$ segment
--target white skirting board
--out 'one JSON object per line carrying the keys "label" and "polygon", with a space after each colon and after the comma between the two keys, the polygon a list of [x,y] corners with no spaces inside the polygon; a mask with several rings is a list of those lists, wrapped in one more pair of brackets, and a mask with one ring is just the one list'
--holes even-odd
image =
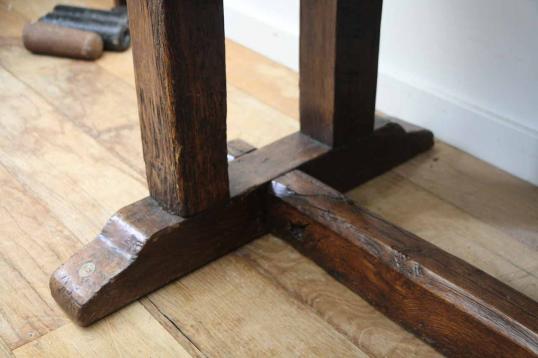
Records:
{"label": "white skirting board", "polygon": [[529,128],[524,128],[494,114],[443,94],[439,91],[434,91],[418,87],[409,82],[404,82],[384,73],[379,73],[378,84],[377,107],[386,114],[404,119],[410,122],[433,131],[436,137],[499,168],[534,184],[538,186],[538,135]]}
{"label": "white skirting board", "polygon": [[[524,127],[487,110],[465,102],[450,94],[443,93],[437,89],[425,88],[423,84],[415,83],[396,74],[388,73],[381,66],[378,81],[377,109],[389,115],[397,117],[432,130],[436,137],[522,179],[538,185],[538,132],[532,128]],[[225,20],[227,37],[294,70],[298,70],[298,47],[299,35],[297,31],[268,23],[235,7],[227,6],[225,1]]]}

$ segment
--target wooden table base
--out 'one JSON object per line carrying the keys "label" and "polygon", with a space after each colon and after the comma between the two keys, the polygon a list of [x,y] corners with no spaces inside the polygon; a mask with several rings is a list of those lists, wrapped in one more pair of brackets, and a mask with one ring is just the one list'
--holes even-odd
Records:
{"label": "wooden table base", "polygon": [[[120,210],[108,221],[100,235],[72,257],[54,273],[51,279],[51,290],[55,299],[74,321],[85,326],[117,310],[123,306],[269,232],[287,240],[302,253],[311,258],[334,277],[389,316],[445,353],[471,354],[478,344],[484,348],[479,351],[493,355],[502,353],[524,355],[538,352],[537,320],[538,304],[483,272],[427,242],[371,214],[319,180],[349,189],[430,148],[434,144],[431,132],[423,130],[406,132],[399,124],[378,120],[379,127],[371,137],[359,140],[345,150],[335,151],[299,133],[293,134],[257,151],[242,143],[230,143],[230,191],[233,197],[225,204],[189,218],[184,218],[168,213],[151,196]],[[365,160],[363,153],[378,147],[384,148],[384,155],[370,156],[375,162]],[[297,161],[284,160],[281,153],[287,153]],[[318,180],[304,172],[319,173]]]}
{"label": "wooden table base", "polygon": [[[272,227],[267,222],[267,210],[266,205],[271,181],[283,174],[297,168],[307,167],[314,172],[318,165],[325,166],[343,162],[333,155],[345,157],[353,154],[348,152],[334,153],[326,146],[297,132],[257,151],[248,145],[231,142],[228,150],[233,158],[229,167],[232,199],[226,203],[189,218],[184,218],[169,213],[150,197],[143,199],[120,210],[111,217],[97,238],[72,257],[53,274],[50,285],[53,296],[71,318],[81,325],[87,325],[175,279],[182,276],[270,231]],[[376,162],[376,173],[386,170],[433,145],[433,137],[429,131],[419,131],[407,134],[401,126],[394,123],[382,125],[371,138],[359,139],[352,149],[358,156],[371,146],[385,145],[387,140],[396,144],[382,162]],[[371,173],[372,166],[363,161],[364,170],[356,172]],[[363,175],[355,181],[357,185],[370,178]],[[289,160],[284,152],[298,160]],[[339,172],[337,167],[326,172]],[[357,162],[349,166],[356,169]]]}
{"label": "wooden table base", "polygon": [[256,151],[244,143],[230,142],[226,161],[226,88],[224,54],[224,30],[222,0],[195,1],[185,0],[128,0],[143,147],[150,197],[125,207],[112,216],[96,239],[72,257],[53,274],[50,285],[53,296],[70,317],[81,325],[88,325],[146,294],[238,248],[263,234],[272,233],[290,242],[296,249],[316,262],[335,278],[394,320],[446,354],[456,356],[494,356],[517,357],[538,355],[538,304],[492,277],[429,243],[377,217],[349,200],[339,192],[355,187],[433,146],[433,133],[422,129],[406,131],[401,125],[374,118],[382,0],[301,0],[300,114],[301,130]]}

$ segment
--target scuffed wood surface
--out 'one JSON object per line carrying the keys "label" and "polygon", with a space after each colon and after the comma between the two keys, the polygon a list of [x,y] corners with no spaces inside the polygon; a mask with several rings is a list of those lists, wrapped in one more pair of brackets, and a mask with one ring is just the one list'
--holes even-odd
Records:
{"label": "scuffed wood surface", "polygon": [[336,330],[314,311],[299,302],[285,290],[268,278],[260,274],[249,261],[235,254],[231,254],[154,293],[149,296],[152,302],[193,341],[200,350],[209,356],[228,357],[274,356],[367,357],[364,353],[347,338]]}
{"label": "scuffed wood surface", "polygon": [[149,357],[153,356],[186,358],[191,356],[183,347],[177,344],[172,336],[168,334],[165,330],[144,308],[140,303],[134,303],[119,314],[111,316],[91,327],[84,329],[73,324],[69,323],[54,331],[14,351],[15,357],[39,358],[64,357],[85,357],[89,358],[118,356],[125,357]]}
{"label": "scuffed wood surface", "polygon": [[0,338],[0,356],[4,358],[10,358],[14,357],[12,352],[9,348],[7,344]]}
{"label": "scuffed wood surface", "polygon": [[169,1],[157,0],[149,2],[133,0],[128,2],[129,23],[132,40],[133,53],[144,159],[146,164],[146,174],[150,195],[166,209],[177,215],[185,217],[194,215],[216,205],[224,203],[229,197],[227,161],[226,156],[226,91],[224,33],[224,17],[222,0],[194,1],[185,0]]}
{"label": "scuffed wood surface", "polygon": [[383,220],[357,205],[340,193],[300,171],[293,171],[272,181],[271,192],[275,199],[269,201],[269,220],[273,231],[322,267],[334,277],[394,320],[451,356],[533,356],[538,354],[538,303],[458,258],[447,253],[430,243]]}
{"label": "scuffed wood surface", "polygon": [[346,336],[362,350],[370,356],[379,357],[407,357],[411,356],[426,357],[432,357],[441,356],[433,348],[423,343],[416,337],[388,319],[381,313],[356,294],[335,280],[316,264],[291,248],[289,244],[271,235],[268,235],[237,251],[239,255],[249,260],[266,278],[275,282],[286,290],[301,303],[308,306],[338,331]]}
{"label": "scuffed wood surface", "polygon": [[[0,284],[0,338],[9,347],[19,346],[67,323],[68,319],[64,317],[47,290],[46,281],[54,265],[58,265],[65,259],[70,247],[74,250],[77,246],[75,238],[59,221],[52,217],[48,208],[27,195],[27,191],[4,167],[0,167],[0,183],[2,187],[2,202],[0,210]],[[36,237],[34,233],[41,231],[42,235]],[[42,231],[43,226],[48,230]],[[63,245],[65,249],[59,250]]]}
{"label": "scuffed wood surface", "polygon": [[484,223],[468,213],[441,199],[427,190],[410,182],[396,173],[392,172],[349,192],[348,196],[390,222],[397,223],[403,228],[432,243],[444,250],[468,262],[535,300],[538,301],[538,252],[521,243],[514,237],[509,236],[504,232]]}
{"label": "scuffed wood surface", "polygon": [[508,240],[515,238],[528,247],[533,252],[538,251],[538,188],[457,149],[441,142],[434,149],[418,160],[414,160],[394,171],[418,187],[435,194],[439,199],[462,210],[485,224],[503,232]]}
{"label": "scuffed wood surface", "polygon": [[[183,218],[169,213],[152,197],[145,198],[121,209],[109,219],[96,239],[77,252],[54,272],[50,282],[51,292],[56,301],[72,319],[82,326],[86,326],[167,283],[194,270],[266,233],[264,203],[266,192],[265,184],[274,178],[309,160],[318,157],[327,151],[327,147],[297,132],[255,151],[243,142],[242,147],[234,149],[236,158],[229,165],[233,198],[224,205],[213,207],[191,218]],[[294,160],[286,160],[282,153],[290,155]]]}
{"label": "scuffed wood surface", "polygon": [[263,218],[263,192],[252,190],[233,199],[223,207],[212,208],[192,218],[186,219],[167,213],[151,196],[123,208],[111,217],[97,238],[77,252],[53,273],[50,284],[51,293],[57,302],[73,320],[82,326],[86,326],[117,310],[127,304],[183,275],[188,273],[217,258],[222,256],[267,232]]}
{"label": "scuffed wood surface", "polygon": [[[435,144],[431,131],[420,129],[407,132],[401,125],[394,123],[388,123],[376,129],[371,136],[357,140],[344,147],[336,148],[325,155],[302,166],[301,170],[339,191],[347,191],[361,184],[382,174],[400,164],[430,149]],[[375,124],[379,125],[384,120],[376,118]]]}

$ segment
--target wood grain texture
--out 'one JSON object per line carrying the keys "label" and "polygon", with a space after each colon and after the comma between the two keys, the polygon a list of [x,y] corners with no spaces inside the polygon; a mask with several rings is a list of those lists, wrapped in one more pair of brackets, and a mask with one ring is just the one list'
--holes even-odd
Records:
{"label": "wood grain texture", "polygon": [[[72,257],[54,273],[51,279],[52,295],[63,309],[79,324],[88,325],[155,289],[239,247],[267,231],[264,221],[263,203],[265,190],[262,186],[274,178],[303,164],[321,157],[329,151],[327,147],[299,132],[284,138],[249,155],[243,154],[254,149],[243,142],[237,151],[240,156],[230,164],[230,169],[232,201],[187,219],[167,213],[159,204],[150,198],[140,201],[121,210],[110,219],[99,236],[92,242]],[[336,155],[328,160],[338,163],[341,159]],[[363,151],[364,147],[360,146],[355,151]]]}
{"label": "wood grain texture", "polygon": [[235,139],[227,142],[227,154],[228,162],[235,160],[244,155],[254,151],[256,148],[247,142],[241,139]]}
{"label": "wood grain texture", "polygon": [[320,157],[328,152],[330,148],[298,132],[293,134],[289,135],[238,159],[230,163],[229,169],[231,181],[230,184],[230,190],[232,197],[245,192],[256,186],[266,183],[278,176],[296,168],[312,160]]}
{"label": "wood grain texture", "polygon": [[272,224],[276,225],[275,232],[285,238],[301,252],[311,258],[338,280],[360,295],[390,317],[432,344],[446,354],[456,356],[533,356],[538,354],[538,303],[532,300],[465,262],[441,250],[425,241],[386,222],[354,204],[341,194],[299,171],[295,171],[273,181],[272,190],[275,200],[271,201],[270,214]]}
{"label": "wood grain texture", "polygon": [[[65,324],[67,320],[51,298],[47,283],[47,277],[59,264],[70,256],[81,244],[78,238],[91,233],[94,219],[110,215],[102,207],[108,205],[117,205],[117,201],[134,200],[118,190],[103,192],[100,185],[113,187],[118,180],[136,196],[147,193],[142,186],[130,177],[133,173],[78,130],[35,93],[2,68],[0,68],[0,90],[3,109],[0,114],[0,151],[2,192],[1,209],[1,223],[0,264],[2,268],[0,335],[12,349],[17,347]],[[102,171],[98,181],[93,174],[95,170]],[[84,212],[93,212],[93,218],[88,217]],[[73,215],[74,210],[80,210],[81,215]],[[67,195],[64,190],[73,184]],[[141,187],[137,194],[136,185]]]}
{"label": "wood grain texture", "polygon": [[[530,249],[516,238],[476,218],[471,214],[447,202],[395,172],[391,171],[347,193],[350,198],[388,221],[392,222],[426,240],[447,252],[477,267],[518,291],[538,302],[538,252]],[[432,166],[435,162],[431,159],[422,165]]]}
{"label": "wood grain texture", "polygon": [[203,2],[157,0],[148,2],[128,1],[130,30],[133,41],[133,54],[146,173],[151,196],[169,211],[185,217],[198,213],[229,198],[226,153],[226,90],[223,7],[222,0],[211,0]]}
{"label": "wood grain texture", "polygon": [[6,104],[0,127],[3,133],[0,148],[0,156],[3,166],[14,175],[21,184],[47,207],[51,215],[61,222],[70,232],[82,242],[86,242],[95,234],[97,225],[101,226],[118,208],[148,195],[143,178],[91,138],[63,116],[35,91],[29,88],[6,71],[0,68],[1,84],[9,88],[2,102]]}
{"label": "wood grain texture", "polygon": [[[0,269],[3,278],[0,287],[0,334],[12,350],[56,329],[69,321],[52,299],[47,283],[47,278],[55,267],[65,260],[96,232],[99,222],[110,215],[107,208],[117,207],[118,203],[131,201],[147,193],[141,182],[134,179],[136,173],[124,165],[64,117],[33,91],[0,67],[0,91],[4,110],[0,114],[0,174],[2,184],[1,219]],[[108,331],[108,338],[112,342],[122,334],[122,330]],[[154,330],[155,340],[159,340],[160,331]],[[117,181],[122,183],[121,190],[116,187]],[[95,169],[102,174],[98,177],[94,175]],[[94,338],[100,342],[104,334]],[[90,349],[81,344],[80,349]],[[139,348],[145,344],[141,339]],[[70,188],[67,196],[65,188]]]}
{"label": "wood grain texture", "polygon": [[15,356],[32,358],[43,357],[111,357],[115,356],[128,357],[179,357],[184,358],[191,357],[185,349],[174,340],[151,316],[139,303],[135,303],[125,309],[122,314],[114,315],[91,327],[83,329],[73,324],[68,324],[42,337],[19,348],[14,351]]}
{"label": "wood grain texture", "polygon": [[[248,241],[266,231],[263,225],[261,211],[262,205],[260,193],[250,191],[246,196],[226,205],[223,210],[197,216],[195,220],[187,220],[167,213],[150,197],[122,209],[109,220],[99,237],[76,254],[53,274],[50,285],[53,296],[64,310],[79,324],[87,325],[145,294],[194,269],[232,250],[244,240]],[[233,161],[251,152],[256,148],[241,140],[233,140],[228,145]],[[199,230],[207,225],[211,227],[209,231]],[[239,225],[233,224],[233,220],[239,220]],[[234,225],[237,230],[230,230]],[[221,232],[229,233],[223,236]]]}
{"label": "wood grain texture", "polygon": [[[121,82],[113,81],[113,76],[92,66],[86,67],[59,59],[40,58],[39,68],[31,65],[32,56],[12,46],[2,52],[2,60],[7,60],[12,71],[29,83],[35,91],[5,72],[1,81],[3,110],[0,114],[1,164],[10,170],[16,183],[22,182],[24,187],[19,185],[14,192],[31,192],[34,197],[23,206],[21,196],[14,196],[10,202],[2,199],[2,204],[19,218],[16,222],[7,221],[4,234],[13,240],[3,242],[9,250],[8,262],[21,265],[26,278],[30,278],[29,286],[23,286],[18,276],[5,271],[5,278],[13,288],[8,296],[1,294],[0,304],[11,322],[21,325],[1,325],[6,337],[22,335],[26,341],[33,340],[68,321],[51,299],[45,276],[57,265],[80,246],[77,238],[84,242],[94,234],[114,209],[147,194],[142,179],[135,169],[141,169],[135,150],[122,153],[133,163],[133,169],[127,167],[109,150],[107,134],[118,133],[131,123],[136,124],[136,117],[122,109],[115,114],[113,110],[122,100],[129,101],[129,91],[123,91]],[[285,118],[236,91],[238,95],[233,101],[247,105],[243,112],[253,117],[234,117],[236,127],[259,143],[276,139],[290,128]],[[121,339],[122,330],[118,329],[94,336],[91,344],[76,344],[82,355],[101,355],[97,351],[108,351],[109,344]],[[69,355],[63,345],[75,340],[71,330],[60,330],[56,338],[60,347],[45,339],[39,347],[44,350],[48,349]],[[301,309],[290,321],[298,332],[307,329],[312,319],[301,319]],[[286,342],[288,336],[285,325],[278,325],[270,334],[278,342]],[[325,338],[315,342],[303,342],[309,347],[331,347],[330,343],[339,344],[339,340],[332,341]],[[41,301],[30,295],[33,287],[37,288],[55,311],[51,313]],[[137,131],[124,131],[129,134],[121,144],[135,143],[140,139]],[[251,341],[250,348],[253,352],[265,349],[267,341]],[[53,226],[56,219],[66,226],[66,241]],[[66,97],[71,91],[82,101],[79,108]],[[27,229],[42,234],[30,236],[17,231],[18,224]],[[129,343],[133,348],[142,349],[146,343],[142,340],[133,340]],[[326,332],[322,337],[339,336],[329,326],[323,325]],[[286,294],[281,294],[278,300],[270,303],[277,306],[287,301]],[[154,330],[146,336],[158,341],[161,330]],[[77,114],[81,114],[88,125],[84,127],[70,120],[81,119]],[[28,213],[35,214],[36,224],[24,218]],[[2,198],[7,199],[8,185],[3,185]],[[96,74],[100,80],[96,83],[85,80]],[[18,303],[18,310],[11,310],[7,302]],[[58,322],[50,326],[38,326],[37,322]],[[27,330],[29,321],[41,332]],[[92,111],[98,112],[102,119],[91,116]],[[275,343],[283,353],[286,346]],[[177,327],[174,337],[183,335]],[[208,327],[210,331],[218,330],[217,325]],[[28,258],[27,249],[31,249],[32,259]],[[286,162],[287,158],[284,154],[279,160]],[[45,245],[50,246],[53,252],[44,249]],[[61,259],[53,259],[54,254],[59,254]],[[109,86],[108,94],[101,86]],[[103,132],[89,131],[97,127]],[[37,240],[34,247],[29,238]],[[96,170],[102,174],[98,177],[94,176]],[[9,206],[19,207],[21,211],[15,210]],[[32,271],[32,264],[39,267]],[[142,316],[147,321],[152,317]],[[69,195],[64,194],[69,187]],[[7,289],[11,286],[0,286]]]}
{"label": "wood grain texture", "polygon": [[299,95],[298,76],[297,72],[273,61],[264,56],[230,40],[226,40],[226,52],[227,74],[228,83],[291,118],[299,119]]}
{"label": "wood grain texture", "polygon": [[336,147],[347,144],[372,133],[373,128],[377,80],[380,31],[382,6],[382,0],[367,0],[363,1],[345,0],[301,0],[300,29],[300,111],[301,131],[329,145]]}
{"label": "wood grain texture", "polygon": [[236,254],[246,259],[263,275],[270,281],[284,289],[299,302],[310,308],[339,332],[344,335],[363,351],[371,357],[438,357],[442,356],[427,344],[389,319],[359,296],[335,280],[320,267],[309,259],[302,255],[289,244],[272,235],[267,235],[241,248]]}
{"label": "wood grain texture", "polygon": [[11,350],[9,348],[7,344],[0,338],[0,357],[5,358],[12,358],[14,357]]}
{"label": "wood grain texture", "polygon": [[300,357],[367,357],[364,352],[310,309],[296,300],[278,285],[258,272],[249,261],[232,253],[192,273],[180,281],[171,284],[153,293],[149,297],[162,312],[189,337],[197,347],[209,357],[281,357],[285,356]]}
{"label": "wood grain texture", "polygon": [[[58,112],[95,140],[100,145],[107,149],[115,158],[121,160],[138,173],[141,181],[145,175],[142,152],[134,86],[133,70],[127,71],[124,68],[131,68],[128,53],[115,54],[111,55],[107,53],[101,60],[94,64],[82,64],[78,62],[46,57],[40,58],[39,67],[35,67],[35,58],[18,45],[0,46],[0,63],[49,103],[54,103]],[[298,130],[297,122],[231,86],[229,90],[229,104],[228,137],[233,138],[241,137],[260,147]]]}
{"label": "wood grain texture", "polygon": [[[0,340],[13,349],[67,323],[44,285],[51,270],[67,257],[58,247],[65,246],[66,250],[77,247],[70,232],[57,220],[47,219],[51,213],[45,206],[29,196],[27,190],[4,168],[0,166],[0,183],[3,189],[0,210],[0,271]],[[47,228],[38,239],[33,233],[42,230],[43,226]]]}
{"label": "wood grain texture", "polygon": [[[230,171],[232,200],[190,218],[184,218],[169,213],[150,197],[125,207],[111,217],[97,238],[75,254],[55,271],[50,280],[51,293],[57,302],[74,321],[83,326],[88,325],[146,294],[178,278],[266,233],[264,205],[266,189],[264,185],[272,179],[326,152],[327,147],[297,132],[259,150],[239,157],[230,164]],[[285,159],[280,153],[289,153],[294,160]]]}
{"label": "wood grain texture", "polygon": [[206,358],[206,356],[193,342],[191,338],[187,336],[182,332],[180,327],[176,326],[172,320],[168,317],[153,303],[149,297],[145,297],[140,300],[140,302],[152,316],[156,320],[158,321],[161,326],[165,328],[168,333],[187,351],[192,358]]}
{"label": "wood grain texture", "polygon": [[422,130],[407,132],[399,124],[393,123],[387,123],[374,131],[371,136],[357,140],[344,147],[336,148],[322,156],[301,166],[301,170],[334,188],[340,191],[347,191],[379,175],[425,151],[429,150],[434,144],[433,135],[430,131]]}
{"label": "wood grain texture", "polygon": [[465,211],[477,219],[494,227],[527,246],[531,252],[538,252],[538,187],[528,183],[444,143],[438,143],[434,149],[423,156],[411,161],[404,166],[397,168],[396,172],[418,186],[433,193],[443,200]]}
{"label": "wood grain texture", "polygon": [[[2,205],[21,207],[16,221],[1,213],[3,246],[10,254],[0,259],[5,285],[0,285],[0,307],[9,321],[0,322],[1,337],[23,337],[28,342],[56,328],[41,326],[41,333],[28,329],[28,323],[56,321],[60,326],[69,320],[57,308],[53,314],[45,310],[44,301],[55,307],[48,291],[46,275],[63,260],[101,229],[103,222],[118,208],[146,195],[131,53],[105,54],[97,63],[85,64],[75,61],[31,55],[21,47],[19,37],[24,24],[54,7],[58,0],[22,1],[0,0],[0,62],[12,75],[12,80],[0,79],[2,111],[0,115],[0,161],[12,179],[2,179]],[[213,352],[236,352],[233,342],[249,344],[249,352],[269,351],[271,341],[285,356],[286,348],[281,344],[301,330],[312,321],[301,317],[313,311],[370,356],[411,357],[431,357],[428,347],[364,303],[360,298],[322,273],[320,269],[274,237],[267,237],[282,245],[254,245],[251,252],[268,256],[263,268],[273,273],[271,279],[259,280],[245,273],[250,265],[238,265],[230,272],[229,261],[217,261],[211,265],[237,279],[229,287],[241,282],[244,292],[234,296],[222,294],[212,270],[202,269],[158,292],[160,308],[178,324],[178,328],[168,321],[168,329],[180,343],[191,338],[195,343],[207,342]],[[538,270],[533,250],[526,250],[517,242],[535,243],[537,203],[535,188],[438,140],[434,149],[351,192],[352,197],[380,215],[486,271],[500,280],[536,299],[538,280],[530,275]],[[240,137],[260,147],[298,129],[297,102],[290,96],[298,97],[298,75],[244,48],[239,51],[227,41],[228,87],[228,138]],[[287,289],[261,313],[276,311],[292,296],[301,310],[289,320],[275,325],[264,326],[266,314],[254,317],[246,314],[258,301],[240,300],[249,310],[237,309],[234,321],[247,328],[238,338],[221,316],[212,316],[210,325],[202,323],[203,314],[216,311],[215,304],[227,307],[254,289],[262,292],[279,277],[278,285]],[[119,337],[123,332],[118,329],[95,337],[91,345],[79,344],[79,356],[111,337]],[[317,330],[305,344],[329,348],[339,342],[322,338]],[[110,0],[71,0],[74,5],[109,8]],[[25,286],[19,276],[3,269],[15,264],[30,282]],[[28,299],[33,288],[44,294],[44,300]],[[195,300],[193,286],[197,291],[215,300]],[[147,334],[157,341],[162,330],[153,330]],[[65,237],[53,228],[63,224]],[[198,311],[184,312],[190,305],[199,307]],[[144,341],[132,340],[131,346],[144,345]],[[21,303],[15,311],[7,301]],[[16,346],[5,338],[7,347],[13,350]],[[273,340],[256,340],[260,336],[271,336]],[[67,341],[71,330],[61,331]],[[73,247],[58,250],[70,242]],[[294,284],[290,276],[299,279]],[[190,336],[186,339],[180,329]]]}

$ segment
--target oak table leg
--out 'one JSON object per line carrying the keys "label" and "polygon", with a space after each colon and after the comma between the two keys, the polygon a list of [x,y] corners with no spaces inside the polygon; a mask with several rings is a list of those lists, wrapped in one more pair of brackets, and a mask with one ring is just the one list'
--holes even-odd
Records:
{"label": "oak table leg", "polygon": [[301,131],[326,144],[336,147],[352,143],[358,138],[370,135],[374,127],[374,119],[382,3],[382,0],[363,0],[359,1],[339,0],[301,0],[300,12],[300,111]]}
{"label": "oak table leg", "polygon": [[129,0],[128,4],[139,109],[143,148],[149,192],[165,209],[182,216],[191,216],[219,203],[223,203],[229,198],[226,150],[226,89],[224,43],[224,25],[222,0],[195,1],[181,0],[176,1],[164,0],[147,1]]}

